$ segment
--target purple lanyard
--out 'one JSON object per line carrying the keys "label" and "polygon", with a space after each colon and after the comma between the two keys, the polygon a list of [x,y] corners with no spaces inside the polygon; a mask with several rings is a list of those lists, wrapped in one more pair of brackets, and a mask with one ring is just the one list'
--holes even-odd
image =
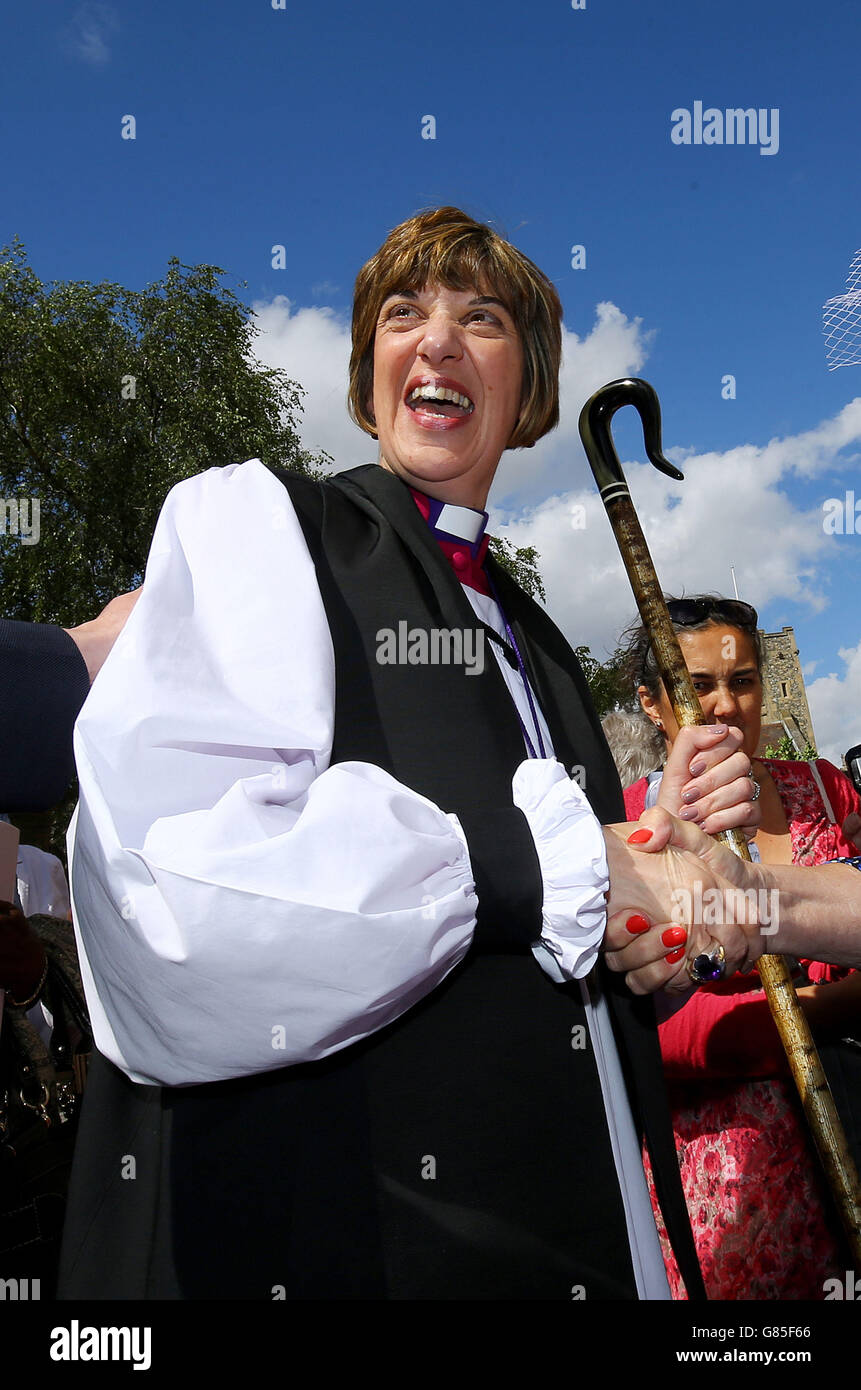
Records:
{"label": "purple lanyard", "polygon": [[539,752],[537,752],[519,711],[515,703],[515,710],[525,741],[530,758],[546,758],[546,752],[532,694],[519,647],[500,600],[496,586],[487,570],[484,570],[493,597],[500,611],[508,639],[515,654],[519,671],[522,679],[537,739]]}

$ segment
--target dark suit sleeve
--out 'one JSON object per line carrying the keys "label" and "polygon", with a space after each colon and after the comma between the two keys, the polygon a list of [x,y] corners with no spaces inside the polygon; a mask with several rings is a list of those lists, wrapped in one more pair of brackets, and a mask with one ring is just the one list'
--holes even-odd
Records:
{"label": "dark suit sleeve", "polygon": [[0,729],[3,735],[0,756],[0,811],[35,811],[47,809],[61,799],[75,772],[71,737],[75,720],[90,688],[86,665],[74,641],[59,627],[0,619]]}
{"label": "dark suit sleeve", "polygon": [[459,819],[467,840],[478,900],[474,948],[479,951],[525,953],[540,936],[542,927],[543,884],[539,860],[533,837],[524,813],[514,806],[473,812],[460,810]]}

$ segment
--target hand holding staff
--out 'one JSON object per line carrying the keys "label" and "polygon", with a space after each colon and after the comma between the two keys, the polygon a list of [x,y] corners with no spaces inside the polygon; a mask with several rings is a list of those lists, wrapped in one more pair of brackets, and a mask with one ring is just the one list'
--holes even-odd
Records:
{"label": "hand holding staff", "polygon": [[[690,678],[612,440],[610,424],[618,408],[633,404],[641,417],[647,456],[656,468],[679,481],[685,476],[662,455],[660,406],[655,391],[647,382],[639,379],[622,379],[608,384],[593,395],[582,410],[579,422],[580,434],[616,539],[679,727],[706,723]],[[759,971],[812,1135],[842,1221],[857,1269],[861,1272],[861,1205],[858,1178],[837,1111],[810,1030],[799,1004],[784,957],[767,954],[758,958]],[[718,837],[741,858],[751,859],[741,830],[722,832]]]}

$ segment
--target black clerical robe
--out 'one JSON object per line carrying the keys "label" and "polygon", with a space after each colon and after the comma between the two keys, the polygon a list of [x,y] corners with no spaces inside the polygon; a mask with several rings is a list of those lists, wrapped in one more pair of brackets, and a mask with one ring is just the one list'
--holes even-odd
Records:
{"label": "black clerical robe", "polygon": [[[513,1299],[627,1298],[637,1297],[624,1216],[594,1055],[569,1043],[585,1012],[576,986],[553,986],[538,969],[529,948],[541,931],[542,884],[537,856],[525,818],[512,802],[511,779],[525,752],[516,714],[494,662],[477,676],[458,666],[381,665],[376,659],[377,633],[384,628],[476,627],[475,615],[402,482],[374,465],[319,483],[283,475],[314,563],[335,652],[335,733],[331,761],[373,763],[459,819],[466,834],[480,904],[473,949],[443,983],[393,1024],[324,1060],[224,1082],[169,1088],[138,1086],[107,1062],[95,1065],[85,1103],[64,1253],[63,1295],[69,1297]],[[620,784],[574,654],[545,614],[496,566],[492,573],[562,763],[585,768],[584,787],[600,820],[624,820]],[[646,1134],[669,1232],[693,1296],[702,1290],[678,1175],[651,1000],[632,998],[621,980],[602,972],[634,1114]],[[134,1157],[134,1181],[123,1172],[124,1156]]]}

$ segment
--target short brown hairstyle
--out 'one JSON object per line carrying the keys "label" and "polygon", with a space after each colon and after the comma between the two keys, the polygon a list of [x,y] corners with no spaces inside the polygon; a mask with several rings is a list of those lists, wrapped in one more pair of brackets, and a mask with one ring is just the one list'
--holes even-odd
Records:
{"label": "short brown hairstyle", "polygon": [[375,422],[368,406],[373,390],[373,360],[376,326],[382,305],[390,295],[436,283],[458,290],[474,289],[494,294],[510,310],[522,344],[524,363],[520,416],[507,448],[531,446],[558,423],[562,307],[555,287],[530,259],[491,229],[453,206],[427,210],[397,226],[358,274],[354,291],[348,408],[353,419],[364,431],[375,435]]}

